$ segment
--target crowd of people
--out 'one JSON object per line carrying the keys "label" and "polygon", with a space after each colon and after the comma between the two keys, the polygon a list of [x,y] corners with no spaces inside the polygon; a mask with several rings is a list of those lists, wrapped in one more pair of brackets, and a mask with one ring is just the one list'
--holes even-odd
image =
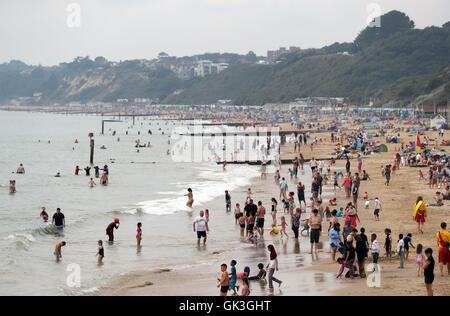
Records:
{"label": "crowd of people", "polygon": [[[271,198],[272,207],[271,212],[272,223],[268,233],[272,239],[265,242],[269,255],[268,274],[262,273],[268,278],[269,292],[273,294],[273,282],[278,282],[281,286],[281,281],[274,277],[274,272],[278,270],[277,254],[272,244],[275,238],[299,238],[299,229],[303,226],[309,236],[310,250],[313,259],[318,259],[318,249],[323,248],[320,238],[327,233],[329,249],[332,261],[338,264],[337,278],[366,278],[368,273],[380,271],[380,260],[398,260],[398,268],[402,270],[409,261],[414,260],[418,277],[423,276],[427,294],[433,295],[434,268],[435,264],[434,255],[438,257],[440,275],[444,277],[444,267],[450,276],[450,236],[446,222],[442,222],[435,238],[437,253],[430,247],[425,248],[423,244],[413,245],[413,234],[409,232],[398,232],[395,239],[393,231],[389,226],[384,231],[384,236],[374,233],[366,233],[365,227],[360,227],[361,221],[358,215],[360,200],[364,202],[364,209],[368,209],[373,204],[373,221],[380,221],[380,214],[383,210],[381,200],[378,196],[371,200],[367,191],[360,198],[360,189],[362,181],[370,181],[370,177],[363,168],[362,152],[357,155],[356,172],[352,173],[352,165],[349,156],[345,157],[345,171],[335,167],[335,158],[327,164],[312,158],[309,163],[312,174],[310,200],[307,206],[305,195],[305,185],[299,181],[297,185],[297,202],[295,198],[295,193],[289,190],[289,183],[278,168],[275,172],[274,179],[279,188],[279,197],[283,206],[283,214],[277,222],[277,210],[278,202],[275,197]],[[244,240],[257,244],[264,239],[264,222],[265,208],[260,200],[255,206],[249,187],[243,212],[240,208],[240,203],[235,204],[235,223],[240,226],[240,235]],[[412,217],[417,226],[417,232],[423,235],[427,212],[427,206],[443,205],[442,201],[448,197],[448,161],[438,160],[430,170],[430,186],[446,187],[444,193],[436,192],[437,204],[427,204],[421,196],[417,197],[413,208]],[[241,295],[248,295],[249,274],[244,271],[241,278],[235,271],[236,259],[231,264],[231,273],[228,274],[226,263],[221,266],[223,277],[219,278],[220,293],[225,296],[229,289],[236,295],[236,277],[244,286]],[[391,177],[402,167],[410,165],[410,157],[397,153],[392,164],[383,165],[380,172],[386,186],[390,185]],[[333,190],[344,188],[346,197],[351,200],[343,207],[337,207],[338,203],[336,196],[325,203],[322,198],[322,188],[327,185],[330,178],[334,179]],[[292,165],[288,170],[291,181],[296,182],[300,170],[304,176],[304,157],[293,158]],[[297,136],[294,141],[294,153],[300,150],[300,143]],[[358,133],[355,141],[365,141],[365,133]],[[292,235],[286,234],[287,220],[290,220]],[[228,191],[226,197],[227,205],[231,203]],[[415,256],[409,255],[412,248],[415,252]],[[331,137],[337,139],[336,135]]]}

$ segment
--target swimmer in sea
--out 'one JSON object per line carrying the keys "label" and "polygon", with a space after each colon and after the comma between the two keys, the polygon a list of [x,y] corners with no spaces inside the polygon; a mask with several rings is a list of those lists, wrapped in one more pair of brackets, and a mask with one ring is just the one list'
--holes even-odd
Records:
{"label": "swimmer in sea", "polygon": [[45,223],[48,222],[48,218],[49,216],[47,212],[46,213],[46,208],[44,207],[42,207],[42,212],[41,210],[40,216]]}
{"label": "swimmer in sea", "polygon": [[103,242],[102,240],[98,240],[98,251],[96,255],[97,256],[98,264],[102,264],[102,261],[104,257],[104,253]]}
{"label": "swimmer in sea", "polygon": [[95,166],[94,169],[95,173],[95,177],[98,178],[100,177],[100,173],[99,172],[100,168],[97,166]]}
{"label": "swimmer in sea", "polygon": [[61,260],[62,256],[62,250],[61,252],[62,247],[66,245],[66,242],[64,241],[57,243],[55,247],[54,255],[56,256],[56,261],[59,262]]}
{"label": "swimmer in sea", "polygon": [[16,192],[16,184],[15,180],[10,180],[9,185],[9,192],[12,194]]}
{"label": "swimmer in sea", "polygon": [[94,180],[92,179],[94,178],[90,178],[89,184],[88,182],[89,187],[93,188],[96,184]]}
{"label": "swimmer in sea", "polygon": [[105,186],[108,184],[108,177],[106,173],[104,172],[101,177],[100,179],[100,183]]}
{"label": "swimmer in sea", "polygon": [[58,173],[53,177],[61,177],[60,172],[56,172]]}
{"label": "swimmer in sea", "polygon": [[120,222],[118,218],[115,218],[113,222],[108,225],[106,229],[106,235],[108,235],[110,244],[111,243],[113,243],[114,239],[114,228],[117,229],[119,228]]}
{"label": "swimmer in sea", "polygon": [[143,223],[139,222],[137,224],[136,234],[137,246],[139,248],[141,247],[142,233],[142,224]]}
{"label": "swimmer in sea", "polygon": [[79,175],[80,170],[81,170],[79,166],[77,165],[75,169],[75,175]]}
{"label": "swimmer in sea", "polygon": [[17,169],[16,173],[20,174],[24,174],[25,172],[25,171],[24,167],[22,163],[20,163],[19,167]]}
{"label": "swimmer in sea", "polygon": [[189,197],[188,198],[188,202],[186,203],[186,207],[187,206],[192,209],[193,201],[194,203],[192,189],[190,188],[188,188],[188,193],[183,196],[185,196]]}

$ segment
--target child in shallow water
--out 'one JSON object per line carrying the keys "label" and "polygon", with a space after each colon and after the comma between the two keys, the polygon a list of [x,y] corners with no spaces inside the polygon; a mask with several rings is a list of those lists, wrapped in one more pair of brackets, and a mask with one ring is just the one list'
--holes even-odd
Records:
{"label": "child in shallow water", "polygon": [[259,232],[258,227],[255,226],[253,230],[252,242],[257,246],[258,246],[258,243],[260,239],[260,235]]}
{"label": "child in shallow water", "polygon": [[287,223],[286,222],[285,216],[282,216],[281,219],[281,236],[289,237],[288,236],[286,232]]}

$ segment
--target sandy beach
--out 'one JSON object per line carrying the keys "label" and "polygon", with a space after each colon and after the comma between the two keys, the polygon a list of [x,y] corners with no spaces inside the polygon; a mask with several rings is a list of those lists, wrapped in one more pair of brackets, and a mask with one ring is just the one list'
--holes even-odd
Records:
{"label": "sandy beach", "polygon": [[[275,289],[275,295],[393,295],[427,295],[422,277],[416,277],[415,252],[412,248],[404,269],[398,269],[399,261],[398,257],[384,258],[384,228],[392,228],[393,249],[397,242],[398,233],[412,233],[414,246],[421,242],[425,248],[430,247],[434,249],[437,258],[435,235],[442,221],[449,222],[448,203],[440,207],[429,207],[427,221],[423,234],[418,234],[416,224],[412,217],[412,208],[417,196],[421,195],[427,203],[431,202],[436,189],[429,189],[426,181],[419,179],[418,168],[404,166],[392,176],[391,186],[385,186],[380,166],[392,163],[400,144],[387,144],[388,152],[364,156],[363,168],[370,176],[370,180],[361,182],[358,214],[361,221],[357,228],[364,227],[368,236],[372,233],[376,233],[381,244],[381,287],[368,287],[365,279],[336,279],[335,275],[339,267],[337,263],[333,263],[328,252],[328,237],[324,231],[321,237],[324,247],[319,253],[319,261],[313,261],[309,252],[309,239],[301,237],[297,246],[292,237],[284,245],[287,251],[280,253],[280,269],[276,276],[285,281],[280,289]],[[220,263],[236,259],[240,272],[248,258],[240,251],[217,253],[217,264],[177,271],[141,271],[114,279],[109,286],[100,290],[99,295],[217,295],[218,291],[215,286],[215,279],[219,270]],[[262,200],[268,210],[271,196],[278,197],[279,191],[273,180],[273,175],[269,174],[266,180],[255,179],[251,186],[256,200]],[[335,145],[330,142],[330,133],[311,134],[311,139],[317,136],[324,139],[311,151],[309,145],[300,149],[306,159],[313,157],[317,159],[330,158]],[[436,263],[434,289],[434,295],[450,295],[449,275],[441,277]],[[376,196],[382,201],[383,207],[379,221],[373,220],[373,200]],[[350,200],[345,197],[344,189],[335,191],[339,207],[344,207]],[[251,288],[251,295],[267,295],[267,290],[252,281]],[[293,157],[293,144],[287,144],[282,149],[282,158]],[[416,140],[416,133],[399,132],[404,142]],[[362,192],[368,192],[371,204],[368,209],[363,208]],[[332,194],[332,179],[324,189],[323,201],[329,201],[325,193]],[[437,131],[424,133],[432,140],[439,140]],[[344,169],[345,160],[337,160],[336,169]],[[288,179],[287,171],[290,166],[283,165],[281,175]],[[307,177],[306,198],[310,198],[309,187],[310,177]],[[291,264],[300,257],[304,260],[301,266]],[[233,238],[233,223],[223,223],[230,226],[230,238]],[[356,172],[356,160],[352,160],[351,172]],[[290,190],[295,191],[295,182],[289,180]],[[271,221],[266,214],[266,231]],[[374,138],[385,144],[384,137]],[[257,262],[253,262],[251,267],[254,271]],[[282,216],[282,211],[278,210],[278,217]],[[266,237],[266,245],[272,242]],[[425,175],[427,168],[421,168]],[[249,243],[248,247],[255,247]]]}

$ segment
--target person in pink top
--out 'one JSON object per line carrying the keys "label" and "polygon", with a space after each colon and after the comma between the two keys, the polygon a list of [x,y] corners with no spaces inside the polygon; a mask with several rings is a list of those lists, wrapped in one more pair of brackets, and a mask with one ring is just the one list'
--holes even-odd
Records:
{"label": "person in pink top", "polygon": [[288,236],[286,232],[287,223],[286,222],[285,216],[282,216],[281,219],[281,235],[283,235],[284,234],[287,238]]}
{"label": "person in pink top", "polygon": [[423,246],[422,244],[418,244],[416,248],[416,254],[417,272],[417,276],[420,277],[421,273],[421,272],[423,269],[424,264],[425,260],[425,257],[423,253]]}
{"label": "person in pink top", "polygon": [[246,277],[245,276],[242,280],[242,283],[241,296],[248,296],[250,295],[249,282],[248,278]]}
{"label": "person in pink top", "polygon": [[343,185],[344,187],[346,192],[346,196],[347,198],[350,197],[351,187],[351,177],[352,176],[348,175],[344,178]]}

